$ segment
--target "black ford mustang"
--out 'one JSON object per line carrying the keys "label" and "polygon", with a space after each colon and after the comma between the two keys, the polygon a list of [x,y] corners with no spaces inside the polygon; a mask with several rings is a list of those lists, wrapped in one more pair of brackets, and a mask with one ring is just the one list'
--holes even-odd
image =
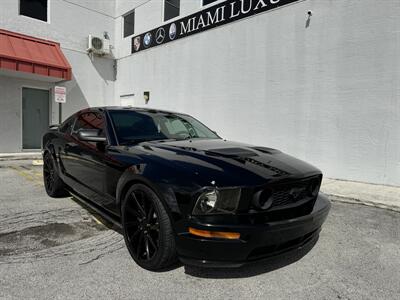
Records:
{"label": "black ford mustang", "polygon": [[265,258],[299,248],[316,240],[330,209],[330,201],[319,192],[322,176],[319,170],[308,164],[274,149],[254,146],[223,140],[217,134],[189,115],[149,109],[114,107],[86,109],[76,113],[59,126],[51,128],[43,137],[44,179],[46,191],[50,197],[61,197],[71,194],[83,200],[91,207],[122,228],[126,244],[133,259],[142,267],[151,270],[165,268],[179,258],[183,263],[208,266],[239,266],[247,262]]}

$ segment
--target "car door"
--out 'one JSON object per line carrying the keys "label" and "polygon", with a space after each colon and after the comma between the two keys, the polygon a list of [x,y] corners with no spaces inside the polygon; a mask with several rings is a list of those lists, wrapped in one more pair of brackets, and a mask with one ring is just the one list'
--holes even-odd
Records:
{"label": "car door", "polygon": [[54,144],[56,153],[58,158],[59,165],[60,175],[62,179],[65,183],[73,188],[75,182],[70,179],[66,170],[66,166],[68,166],[68,158],[65,154],[65,148],[66,144],[74,141],[71,134],[73,130],[76,118],[76,114],[70,117],[60,125],[58,138]]}
{"label": "car door", "polygon": [[66,174],[76,182],[76,186],[77,192],[103,206],[104,199],[103,194],[104,189],[105,171],[104,159],[106,144],[79,140],[78,133],[79,129],[100,129],[102,133],[106,137],[105,128],[105,119],[103,113],[99,111],[91,110],[93,111],[85,111],[79,114],[75,122],[70,138],[66,142],[64,148],[64,164]]}

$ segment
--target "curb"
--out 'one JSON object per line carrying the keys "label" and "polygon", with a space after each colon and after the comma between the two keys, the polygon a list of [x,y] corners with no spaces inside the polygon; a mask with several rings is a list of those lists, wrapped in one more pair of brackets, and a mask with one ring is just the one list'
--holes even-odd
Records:
{"label": "curb", "polygon": [[26,160],[41,160],[42,158],[42,156],[40,155],[36,156],[13,156],[1,157],[0,155],[0,161],[9,161]]}
{"label": "curb", "polygon": [[344,196],[336,196],[338,195],[323,193],[327,195],[332,202],[338,202],[356,204],[368,206],[382,209],[389,210],[396,212],[400,212],[400,207],[396,206],[388,205],[383,203],[368,201],[364,201],[359,199],[343,197]]}
{"label": "curb", "polygon": [[42,158],[42,153],[40,152],[23,152],[21,153],[0,153],[0,161],[6,161],[25,160],[41,160]]}

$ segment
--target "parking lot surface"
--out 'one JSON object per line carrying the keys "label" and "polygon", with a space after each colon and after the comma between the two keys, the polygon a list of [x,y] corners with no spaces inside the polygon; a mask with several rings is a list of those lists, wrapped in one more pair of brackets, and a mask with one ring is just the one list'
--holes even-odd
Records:
{"label": "parking lot surface", "polygon": [[138,267],[130,257],[120,234],[111,228],[104,226],[101,218],[93,214],[72,198],[52,199],[45,194],[41,176],[41,166],[33,166],[31,161],[2,161],[0,168],[0,299],[191,299],[195,298],[224,299],[400,299],[400,213],[359,205],[334,202],[317,244],[311,249],[305,249],[295,255],[283,256],[275,260],[249,265],[239,269],[203,269],[177,265],[163,272],[149,272]]}

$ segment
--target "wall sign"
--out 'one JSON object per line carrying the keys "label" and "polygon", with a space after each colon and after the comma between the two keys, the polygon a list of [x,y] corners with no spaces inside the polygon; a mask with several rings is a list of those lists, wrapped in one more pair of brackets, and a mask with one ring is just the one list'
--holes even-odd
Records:
{"label": "wall sign", "polygon": [[54,91],[55,102],[58,103],[66,103],[66,89],[65,87],[55,86]]}
{"label": "wall sign", "polygon": [[302,0],[228,0],[218,4],[170,23],[164,25],[132,38],[132,48],[131,53],[135,53],[153,47],[195,34],[222,25],[239,20],[243,18],[261,13],[275,8]]}

